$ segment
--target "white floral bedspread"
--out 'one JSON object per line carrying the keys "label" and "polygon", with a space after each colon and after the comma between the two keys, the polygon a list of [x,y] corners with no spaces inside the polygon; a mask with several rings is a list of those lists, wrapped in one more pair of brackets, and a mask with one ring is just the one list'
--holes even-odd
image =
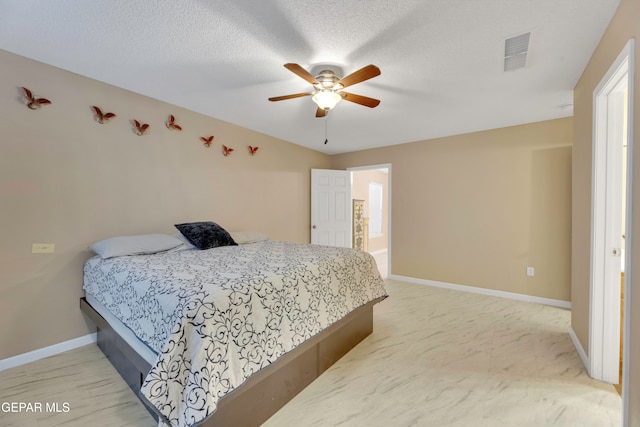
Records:
{"label": "white floral bedspread", "polygon": [[175,426],[189,426],[200,423],[215,411],[218,400],[239,386],[250,376],[357,308],[377,298],[386,296],[384,285],[372,256],[364,252],[350,249],[271,241],[224,247],[207,250],[180,250],[151,255],[131,256],[108,259],[93,258],[87,261],[84,270],[84,289],[104,305],[139,337],[159,354],[142,387],[141,394],[157,411],[163,424]]}

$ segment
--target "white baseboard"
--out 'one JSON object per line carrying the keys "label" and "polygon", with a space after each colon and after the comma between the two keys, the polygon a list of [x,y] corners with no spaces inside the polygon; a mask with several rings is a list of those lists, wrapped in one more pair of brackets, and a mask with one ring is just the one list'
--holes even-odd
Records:
{"label": "white baseboard", "polygon": [[51,356],[86,345],[96,342],[97,338],[96,332],[91,334],[87,335],[39,349],[4,359],[0,360],[0,371],[23,365],[43,358]]}
{"label": "white baseboard", "polygon": [[443,288],[460,291],[480,294],[505,298],[554,306],[567,309],[571,309],[571,302],[562,300],[552,299],[521,294],[463,285],[454,284],[410,277],[392,274],[387,278],[391,279],[430,286]]}
{"label": "white baseboard", "polygon": [[378,251],[369,252],[370,255],[374,255],[374,256],[379,254],[386,253],[388,252],[388,248],[383,248],[385,249],[376,250]]}
{"label": "white baseboard", "polygon": [[569,330],[569,335],[586,369],[589,374],[590,366],[590,361],[584,349],[576,335],[572,327],[570,325]]}

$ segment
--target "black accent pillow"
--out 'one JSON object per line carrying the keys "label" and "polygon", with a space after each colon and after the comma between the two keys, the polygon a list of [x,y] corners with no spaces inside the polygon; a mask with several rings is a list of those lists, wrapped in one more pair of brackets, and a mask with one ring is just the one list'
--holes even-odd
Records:
{"label": "black accent pillow", "polygon": [[202,250],[223,246],[235,246],[237,244],[226,230],[214,222],[207,221],[205,222],[197,222],[177,224],[175,226],[193,245]]}

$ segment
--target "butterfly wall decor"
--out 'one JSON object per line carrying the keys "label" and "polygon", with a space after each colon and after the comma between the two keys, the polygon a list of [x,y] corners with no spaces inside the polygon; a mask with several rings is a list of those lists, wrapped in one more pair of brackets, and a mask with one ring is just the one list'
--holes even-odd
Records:
{"label": "butterfly wall decor", "polygon": [[111,112],[103,113],[101,109],[100,108],[96,106],[92,106],[92,108],[96,116],[97,120],[100,124],[104,124],[104,123],[112,118],[116,118],[116,114],[115,114]]}
{"label": "butterfly wall decor", "polygon": [[168,119],[166,123],[167,128],[171,130],[176,130],[181,131],[182,129],[183,128],[175,123],[175,118],[173,115],[169,115]]}
{"label": "butterfly wall decor", "polygon": [[137,135],[140,136],[146,133],[150,126],[149,124],[143,124],[137,120],[134,119],[133,121],[136,131]]}
{"label": "butterfly wall decor", "polygon": [[28,108],[34,110],[38,109],[43,105],[51,104],[52,102],[45,98],[36,98],[29,89],[25,88],[26,87],[21,87],[26,100]]}
{"label": "butterfly wall decor", "polygon": [[223,150],[223,154],[225,157],[231,154],[234,150],[233,148],[230,148],[225,145],[222,145]]}
{"label": "butterfly wall decor", "polygon": [[214,136],[212,135],[213,136],[205,137],[200,137],[200,139],[204,144],[208,149],[210,147],[212,142],[213,142]]}
{"label": "butterfly wall decor", "polygon": [[[44,105],[53,103],[45,98],[39,98],[34,96],[31,90],[25,87],[21,87],[27,106],[31,109],[37,109]],[[95,116],[96,121],[101,124],[105,123],[118,116],[112,112],[104,112],[98,105],[92,105],[91,108]],[[130,123],[133,125],[135,133],[139,136],[145,135],[150,129],[150,124],[142,122],[136,119],[132,119]],[[168,129],[182,131],[182,127],[176,123],[176,119],[174,115],[170,114],[165,123]],[[214,140],[215,136],[211,135],[209,136],[202,136],[199,138],[206,148],[210,148]],[[222,150],[222,154],[226,157],[233,153],[234,149],[225,145],[221,145]],[[258,152],[259,147],[248,145],[249,155],[253,156]]]}

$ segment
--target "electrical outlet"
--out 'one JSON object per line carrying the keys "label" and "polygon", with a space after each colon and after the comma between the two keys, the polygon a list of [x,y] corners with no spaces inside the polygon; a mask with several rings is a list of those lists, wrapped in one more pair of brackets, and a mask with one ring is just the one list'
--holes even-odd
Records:
{"label": "electrical outlet", "polygon": [[54,253],[55,249],[55,244],[53,243],[33,243],[32,246],[32,253],[36,254],[37,253]]}
{"label": "electrical outlet", "polygon": [[527,267],[527,276],[533,277],[534,275],[534,267]]}

